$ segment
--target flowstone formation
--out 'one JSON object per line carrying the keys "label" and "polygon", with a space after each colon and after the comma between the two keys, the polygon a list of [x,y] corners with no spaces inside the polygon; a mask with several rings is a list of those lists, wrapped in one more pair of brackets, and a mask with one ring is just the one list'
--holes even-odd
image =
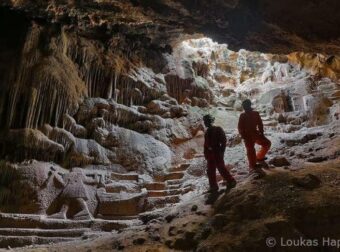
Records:
{"label": "flowstone formation", "polygon": [[[210,235],[216,233],[226,222],[229,209],[226,202],[228,196],[223,196],[215,211],[205,204],[203,193],[208,188],[203,155],[203,134],[202,115],[209,113],[216,117],[216,123],[225,130],[228,140],[225,160],[230,171],[241,185],[234,190],[247,191],[253,179],[249,177],[243,144],[236,128],[242,101],[248,97],[263,118],[266,134],[273,144],[268,156],[268,173],[286,173],[315,165],[331,164],[332,173],[339,169],[340,115],[340,59],[337,55],[338,45],[322,40],[326,34],[316,32],[315,44],[307,41],[299,27],[295,27],[297,35],[287,34],[287,41],[298,51],[292,52],[279,42],[277,48],[268,41],[275,40],[285,24],[278,26],[269,25],[266,21],[276,19],[270,15],[260,22],[265,31],[277,31],[266,35],[253,25],[239,37],[233,26],[237,22],[236,13],[249,13],[251,5],[245,1],[218,1],[209,6],[205,14],[209,18],[220,5],[234,15],[229,24],[221,12],[205,22],[199,14],[204,6],[194,1],[160,1],[160,6],[142,1],[24,1],[5,1],[0,10],[0,72],[0,212],[0,247],[20,247],[28,245],[70,242],[65,248],[71,251],[80,239],[87,239],[97,247],[96,238],[103,235],[115,240],[109,249],[121,250],[143,245],[140,251],[148,248],[209,251],[215,247],[222,250],[229,246],[237,248],[235,244],[213,239]],[[227,33],[217,39],[227,43],[218,43],[190,30],[185,21],[194,24],[194,31],[207,34],[210,26]],[[313,190],[324,184],[312,174],[304,179],[297,178],[294,185]],[[259,18],[258,14],[248,14],[244,26]],[[271,191],[264,186],[255,192],[261,193]],[[260,40],[253,44],[254,38],[269,38],[265,42]],[[245,197],[245,206],[251,208],[250,201]],[[232,201],[237,201],[236,192],[230,196]],[[329,37],[336,37],[335,31],[330,30]],[[8,25],[14,26],[13,30],[6,29]],[[239,49],[243,44],[249,49]],[[266,8],[276,8],[270,4]],[[190,14],[187,9],[196,11]]]}

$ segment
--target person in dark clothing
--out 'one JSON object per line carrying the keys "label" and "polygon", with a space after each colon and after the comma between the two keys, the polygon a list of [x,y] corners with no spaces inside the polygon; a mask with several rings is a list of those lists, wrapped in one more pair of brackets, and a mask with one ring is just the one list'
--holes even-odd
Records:
{"label": "person in dark clothing", "polygon": [[[251,102],[248,98],[247,100],[243,101],[242,106],[245,112],[240,115],[238,125],[238,130],[240,134],[244,141],[247,152],[247,155],[249,164],[249,168],[251,172],[256,170],[256,162],[262,162],[265,160],[265,156],[270,148],[271,144],[270,140],[267,139],[264,135],[263,123],[261,118],[258,112],[253,110],[251,107]],[[255,143],[261,146],[260,150],[256,155]]]}
{"label": "person in dark clothing", "polygon": [[226,147],[226,135],[221,127],[213,126],[214,118],[210,115],[206,115],[202,118],[207,129],[205,133],[204,152],[205,159],[207,160],[207,171],[209,182],[211,192],[218,191],[218,186],[216,178],[216,167],[227,184],[227,189],[230,189],[236,186],[236,181],[228,171],[225,166],[224,159],[224,154]]}

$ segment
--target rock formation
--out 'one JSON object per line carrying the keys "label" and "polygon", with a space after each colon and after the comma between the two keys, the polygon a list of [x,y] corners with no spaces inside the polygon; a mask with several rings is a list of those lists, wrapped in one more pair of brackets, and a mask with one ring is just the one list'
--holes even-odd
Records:
{"label": "rock formation", "polygon": [[[322,183],[336,182],[307,173],[308,166],[320,176],[318,165],[331,164],[326,174],[336,174],[339,165],[340,75],[339,32],[336,28],[340,20],[337,0],[327,0],[319,3],[302,0],[298,3],[277,3],[265,0],[183,1],[179,0],[143,1],[136,0],[124,1],[58,1],[4,0],[0,5],[0,185],[0,247],[19,247],[27,245],[63,242],[95,237],[112,232],[117,242],[110,245],[112,249],[136,248],[143,245],[168,249],[208,251],[212,249],[248,249],[248,245],[255,244],[260,249],[259,240],[249,239],[253,225],[242,238],[238,231],[228,231],[228,238],[214,240],[213,235],[234,225],[230,218],[244,218],[250,223],[255,218],[261,218],[261,230],[272,230],[299,216],[293,212],[283,217],[267,208],[272,197],[259,201],[257,205],[273,216],[265,220],[261,213],[247,211],[260,195],[277,189],[276,183],[281,173],[285,176],[278,184],[298,190],[310,190],[295,196],[299,200],[316,189],[326,194],[327,203],[319,206],[309,202],[312,207],[335,206],[329,203],[339,188],[326,191]],[[201,119],[206,112],[216,116],[216,124],[224,128],[228,138],[228,146],[225,157],[229,170],[241,185],[217,202],[214,209],[203,204],[207,183],[202,149],[204,128]],[[236,130],[242,101],[250,98],[261,115],[269,138],[273,142],[268,162],[268,174],[275,174],[267,181],[254,185],[248,174],[242,142]],[[233,235],[238,235],[237,240],[248,240],[242,246],[231,242]],[[291,232],[295,226],[305,228],[306,222],[289,223]],[[302,169],[300,177],[291,179],[290,171]],[[240,204],[229,205],[238,200],[238,193],[242,194]],[[326,219],[339,217],[325,212]],[[296,5],[305,8],[301,16]],[[254,195],[244,196],[255,187]],[[285,195],[295,197],[285,189]],[[138,234],[132,240],[131,231]],[[326,227],[319,223],[322,231]]]}

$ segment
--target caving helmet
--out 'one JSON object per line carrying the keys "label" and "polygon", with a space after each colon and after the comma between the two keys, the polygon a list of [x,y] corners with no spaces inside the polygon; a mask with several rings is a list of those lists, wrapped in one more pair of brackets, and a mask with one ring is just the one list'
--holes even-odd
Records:
{"label": "caving helmet", "polygon": [[205,126],[207,126],[211,125],[214,121],[215,119],[212,115],[208,114],[206,115],[205,116],[204,114],[203,119]]}
{"label": "caving helmet", "polygon": [[242,102],[242,106],[245,111],[251,110],[251,106],[252,104],[250,100],[248,99],[247,99]]}

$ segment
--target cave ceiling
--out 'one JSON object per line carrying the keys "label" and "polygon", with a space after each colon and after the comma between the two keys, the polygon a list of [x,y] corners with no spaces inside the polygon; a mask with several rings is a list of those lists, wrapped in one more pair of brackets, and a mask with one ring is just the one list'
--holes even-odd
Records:
{"label": "cave ceiling", "polygon": [[137,40],[168,50],[169,46],[187,37],[207,36],[220,43],[227,43],[232,50],[244,48],[248,50],[275,53],[289,53],[295,51],[322,53],[329,55],[340,53],[340,31],[338,27],[340,23],[340,2],[336,0],[317,1],[313,0],[222,0],[133,0],[125,1],[103,0],[99,1],[77,0],[54,1],[30,0],[4,0],[2,5],[24,15],[30,20],[44,24],[49,23],[60,24],[74,30],[80,35],[106,41],[119,34],[133,40]]}

